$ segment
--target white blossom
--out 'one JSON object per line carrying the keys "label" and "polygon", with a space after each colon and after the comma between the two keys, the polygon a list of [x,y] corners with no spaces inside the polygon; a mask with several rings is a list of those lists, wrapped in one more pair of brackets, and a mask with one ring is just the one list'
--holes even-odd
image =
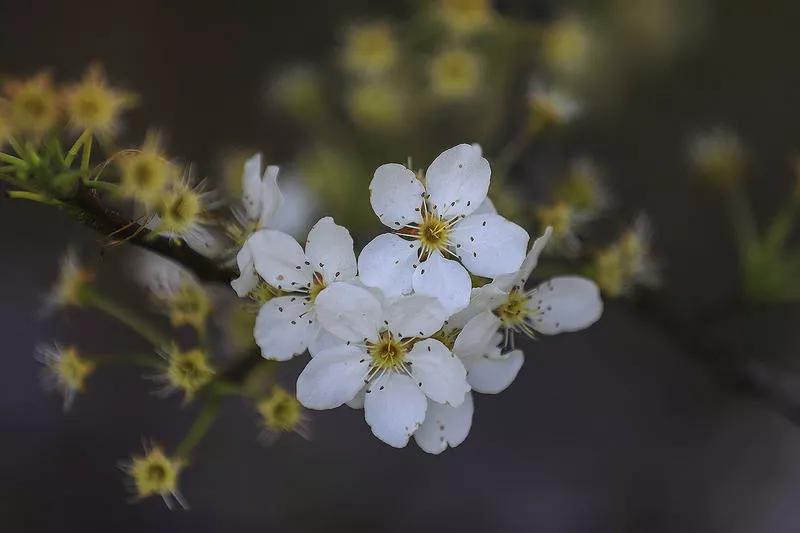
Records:
{"label": "white blossom", "polygon": [[404,447],[425,419],[429,400],[452,406],[462,405],[469,390],[464,365],[443,343],[430,337],[441,329],[447,314],[435,298],[419,294],[402,297],[390,302],[377,297],[367,289],[354,284],[338,283],[317,298],[317,313],[322,326],[341,340],[338,345],[318,352],[298,377],[297,396],[301,403],[310,409],[330,409],[352,401],[359,403],[359,394],[363,389],[365,417],[375,436],[394,447]]}
{"label": "white blossom", "polygon": [[538,262],[538,258],[553,232],[549,226],[543,236],[537,239],[519,270],[514,273],[497,277],[490,283],[474,290],[469,307],[456,317],[463,320],[490,309],[499,319],[501,328],[504,332],[504,345],[514,347],[514,334],[520,332],[532,337],[538,334],[550,335],[565,332],[574,332],[588,327],[600,318],[603,308],[598,287],[591,280],[576,276],[561,276],[550,279],[530,290],[525,290],[525,284]]}
{"label": "white blossom", "polygon": [[238,278],[232,280],[231,284],[239,297],[244,297],[258,285],[258,278],[254,267],[253,252],[250,246],[250,238],[255,231],[266,228],[273,219],[283,204],[284,198],[277,183],[278,166],[271,165],[267,167],[262,176],[262,155],[258,153],[249,158],[245,163],[242,179],[242,209],[234,209],[233,213],[240,227],[240,230],[246,237],[242,246],[237,254],[236,261],[240,274]]}
{"label": "white blossom", "polygon": [[438,156],[426,170],[425,185],[407,168],[398,164],[384,164],[377,169],[370,186],[372,207],[382,223],[395,231],[379,236],[365,246],[359,257],[359,271],[362,282],[367,286],[380,288],[390,299],[413,292],[437,298],[450,314],[464,308],[469,302],[471,283],[469,273],[490,278],[516,271],[523,262],[529,237],[525,230],[495,213],[476,213],[486,198],[490,180],[490,167],[479,146],[463,144],[447,150]]}
{"label": "white blossom", "polygon": [[274,230],[263,229],[256,232],[247,242],[253,255],[254,269],[265,282],[286,294],[270,300],[261,307],[256,322],[254,334],[263,356],[270,359],[287,360],[313,346],[320,332],[320,325],[317,319],[318,298],[341,282],[353,280],[356,276],[356,259],[353,250],[353,241],[347,229],[336,224],[331,217],[324,217],[310,230],[304,250],[290,235]]}

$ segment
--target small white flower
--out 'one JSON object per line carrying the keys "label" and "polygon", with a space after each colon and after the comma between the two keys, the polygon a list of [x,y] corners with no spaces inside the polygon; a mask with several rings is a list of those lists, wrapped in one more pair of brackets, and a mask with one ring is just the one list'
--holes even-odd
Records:
{"label": "small white flower", "polygon": [[332,217],[325,217],[312,227],[307,238],[305,250],[289,235],[275,230],[261,229],[248,240],[248,246],[252,253],[255,270],[264,281],[285,294],[270,300],[261,307],[256,322],[254,334],[263,356],[269,359],[287,360],[313,346],[320,332],[320,325],[317,319],[317,299],[340,282],[351,281],[356,277],[357,269],[352,239],[347,229],[334,223]]}
{"label": "small white flower", "polygon": [[475,213],[485,201],[490,181],[490,167],[479,146],[463,144],[442,152],[428,167],[424,186],[411,171],[400,164],[385,164],[377,169],[370,185],[372,206],[382,223],[396,231],[378,236],[365,247],[359,257],[360,278],[365,285],[381,289],[389,299],[413,292],[437,298],[449,314],[468,306],[471,286],[470,272],[478,276],[493,277],[514,272],[523,262],[529,237],[525,230],[495,213]]}
{"label": "small white flower", "polygon": [[277,184],[278,166],[267,166],[262,177],[261,171],[262,163],[262,155],[258,153],[249,158],[245,163],[242,179],[243,193],[242,202],[244,210],[234,209],[233,213],[239,225],[235,232],[242,246],[237,255],[236,260],[240,275],[230,283],[239,297],[244,297],[258,285],[258,278],[254,267],[253,252],[249,244],[250,239],[255,231],[266,228],[283,204],[283,196]]}
{"label": "small white flower", "polygon": [[543,236],[536,240],[520,269],[515,273],[497,277],[491,283],[474,290],[470,306],[454,318],[463,320],[489,309],[499,318],[500,327],[504,332],[504,345],[513,347],[515,333],[521,332],[533,337],[538,333],[548,335],[585,329],[599,319],[603,309],[598,287],[590,280],[576,276],[562,276],[548,280],[531,290],[525,291],[525,283],[538,262],[538,258],[552,233],[552,229],[548,227]]}
{"label": "small white flower", "polygon": [[284,199],[277,183],[277,178],[279,171],[279,167],[274,165],[267,166],[262,176],[261,172],[262,164],[262,153],[257,153],[249,158],[245,163],[242,179],[243,192],[242,201],[244,208],[243,218],[253,226],[255,230],[267,227],[271,220],[278,211],[282,204]]}
{"label": "small white flower", "polygon": [[443,343],[430,337],[442,327],[446,314],[436,299],[418,294],[406,296],[387,304],[366,289],[353,284],[340,283],[331,287],[317,298],[318,318],[328,331],[342,339],[339,345],[319,352],[309,363],[298,378],[297,396],[301,403],[310,409],[330,409],[352,401],[359,402],[359,394],[363,388],[365,418],[374,435],[391,446],[403,447],[425,419],[429,399],[441,404],[459,406],[464,402],[469,389],[463,364]]}

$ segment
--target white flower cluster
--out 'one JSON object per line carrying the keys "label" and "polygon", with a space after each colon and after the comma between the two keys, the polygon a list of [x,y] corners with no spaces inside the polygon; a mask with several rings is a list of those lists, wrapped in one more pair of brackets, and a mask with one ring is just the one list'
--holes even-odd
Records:
{"label": "white flower cluster", "polygon": [[[497,394],[510,385],[523,363],[523,353],[514,347],[514,333],[551,334],[585,328],[601,317],[602,305],[596,285],[581,277],[557,277],[527,291],[525,285],[550,234],[549,227],[526,254],[529,237],[526,230],[498,215],[487,197],[491,169],[479,146],[462,144],[445,151],[430,164],[423,178],[400,164],[384,164],[376,170],[370,186],[372,207],[381,222],[391,230],[368,243],[356,260],[351,233],[328,217],[320,219],[310,231],[304,248],[286,233],[264,228],[282,200],[275,181],[277,170],[270,166],[261,181],[259,155],[244,168],[245,206],[261,223],[236,257],[242,275],[232,285],[242,297],[264,282],[281,293],[260,307],[254,334],[265,358],[285,361],[308,350],[312,357],[297,380],[298,401],[310,409],[330,409],[344,405],[364,409],[365,418],[375,436],[394,447],[404,447],[412,436],[424,451],[437,454],[464,441],[471,427],[473,412],[472,392]],[[493,280],[475,289],[470,274]]]}

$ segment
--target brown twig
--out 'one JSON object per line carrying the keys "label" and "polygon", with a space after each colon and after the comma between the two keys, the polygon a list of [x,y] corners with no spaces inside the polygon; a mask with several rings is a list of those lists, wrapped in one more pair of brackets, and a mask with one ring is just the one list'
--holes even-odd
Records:
{"label": "brown twig", "polygon": [[124,217],[117,211],[103,204],[94,191],[80,184],[75,194],[71,199],[64,201],[70,214],[76,219],[107,237],[113,236],[116,241],[125,241],[147,249],[178,262],[191,271],[200,279],[207,282],[227,283],[236,276],[235,271],[204,256],[183,243],[161,236],[156,235],[141,225]]}

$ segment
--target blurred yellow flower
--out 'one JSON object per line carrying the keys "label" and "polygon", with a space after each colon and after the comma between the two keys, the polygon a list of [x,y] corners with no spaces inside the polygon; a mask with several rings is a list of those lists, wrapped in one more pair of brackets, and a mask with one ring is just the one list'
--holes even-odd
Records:
{"label": "blurred yellow flower", "polygon": [[490,0],[439,0],[437,7],[438,14],[441,19],[453,32],[467,34],[472,33],[489,25],[492,20],[494,13]]}
{"label": "blurred yellow flower", "polygon": [[76,252],[70,248],[63,257],[61,261],[58,280],[50,292],[47,299],[48,305],[54,307],[81,306],[84,302],[83,290],[94,278],[94,272],[81,264]]}
{"label": "blurred yellow flower", "polygon": [[745,153],[741,140],[735,132],[727,128],[720,126],[709,131],[697,134],[690,140],[688,150],[690,162],[698,177],[714,185],[730,185],[739,181],[743,176],[745,164]]}
{"label": "blurred yellow flower", "polygon": [[357,74],[372,76],[384,74],[394,66],[398,57],[398,47],[391,26],[384,22],[371,22],[353,26],[347,31],[343,53],[343,60],[346,68]]}
{"label": "blurred yellow flower", "polygon": [[588,65],[591,41],[589,32],[587,27],[577,16],[569,15],[555,21],[545,30],[542,45],[542,52],[544,60],[548,67],[556,73],[570,77],[576,77],[584,73]]}
{"label": "blurred yellow flower", "polygon": [[148,134],[141,149],[134,151],[128,151],[121,153],[118,159],[118,165],[120,169],[119,192],[123,197],[136,200],[146,207],[150,208],[160,200],[166,187],[178,177],[178,170],[176,166],[167,160],[160,147],[158,136],[154,134]]}
{"label": "blurred yellow flower", "polygon": [[444,99],[458,99],[468,97],[476,92],[480,79],[480,61],[476,55],[464,49],[453,48],[442,52],[433,58],[429,66],[429,73],[434,94]]}
{"label": "blurred yellow flower", "polygon": [[61,112],[58,95],[52,84],[51,76],[46,73],[42,73],[23,81],[13,81],[6,83],[3,87],[3,91],[8,98],[9,115],[12,132],[37,138],[42,136],[57,125]]}
{"label": "blurred yellow flower", "polygon": [[302,436],[307,437],[306,418],[302,407],[296,397],[279,386],[274,386],[270,395],[257,403],[257,409],[261,417],[263,426],[269,435],[264,435],[274,438],[277,434],[289,432],[296,432]]}
{"label": "blurred yellow flower", "polygon": [[320,115],[324,109],[324,99],[322,95],[319,78],[316,72],[309,67],[297,66],[279,75],[271,85],[269,96],[277,106],[293,116],[300,119],[312,118]]}
{"label": "blurred yellow flower", "polygon": [[592,160],[585,158],[578,158],[571,162],[566,178],[557,185],[554,194],[557,199],[570,205],[577,211],[593,216],[606,208],[609,202],[609,193],[603,185],[596,167]]}
{"label": "blurred yellow flower", "polygon": [[377,81],[371,81],[359,84],[352,89],[349,99],[349,110],[354,121],[359,125],[368,129],[384,129],[393,130],[401,125],[404,113],[404,96],[400,89],[394,84]]}
{"label": "blurred yellow flower", "polygon": [[88,69],[80,83],[69,86],[63,91],[66,114],[71,126],[80,131],[88,129],[102,137],[112,136],[118,128],[121,113],[133,106],[135,102],[134,95],[114,89],[108,86],[102,68],[96,65]]}
{"label": "blurred yellow flower", "polygon": [[96,364],[89,360],[82,358],[75,347],[69,347],[63,348],[56,345],[43,347],[38,348],[38,360],[46,366],[45,385],[57,389],[62,395],[64,399],[64,409],[69,409],[74,400],[75,396],[85,390],[85,382],[88,376],[94,371]]}
{"label": "blurred yellow flower", "polygon": [[159,376],[160,380],[167,384],[163,392],[168,393],[178,389],[183,392],[186,401],[190,401],[196,393],[211,381],[215,373],[214,369],[210,364],[204,351],[199,349],[193,349],[186,351],[182,351],[175,344],[165,353],[168,365],[164,376]]}
{"label": "blurred yellow flower", "polygon": [[567,125],[578,117],[582,111],[582,107],[580,103],[567,93],[557,89],[546,87],[534,81],[528,93],[528,101],[530,113],[529,126],[532,133],[538,133],[549,127],[557,127]]}
{"label": "blurred yellow flower", "polygon": [[123,466],[130,478],[136,498],[141,499],[156,495],[161,496],[169,508],[173,507],[170,499],[174,498],[183,508],[187,507],[177,488],[178,477],[183,465],[182,461],[171,458],[160,447],[156,446],[146,452],[145,456],[134,456],[130,462]]}

